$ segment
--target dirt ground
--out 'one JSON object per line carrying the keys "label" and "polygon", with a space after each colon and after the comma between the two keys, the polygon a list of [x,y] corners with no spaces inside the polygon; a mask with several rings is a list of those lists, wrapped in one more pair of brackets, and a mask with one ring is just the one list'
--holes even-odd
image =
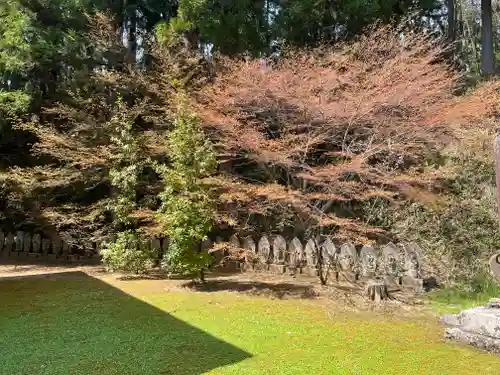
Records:
{"label": "dirt ground", "polygon": [[316,278],[308,277],[295,277],[288,275],[278,275],[261,272],[232,273],[222,272],[212,272],[207,275],[207,283],[203,285],[195,284],[187,279],[173,279],[153,275],[145,277],[118,273],[107,273],[102,266],[49,266],[24,264],[22,265],[0,265],[0,280],[13,278],[38,277],[58,279],[63,279],[69,277],[75,278],[80,273],[100,279],[132,294],[136,291],[141,293],[182,292],[207,293],[218,292],[243,293],[247,295],[260,296],[273,299],[300,299],[313,300],[323,305],[329,309],[351,312],[361,312],[374,311],[385,314],[396,315],[403,318],[423,314],[428,315],[425,301],[418,296],[404,293],[400,291],[392,291],[390,300],[377,304],[364,297],[362,288],[347,284],[341,284],[333,286],[321,286]]}

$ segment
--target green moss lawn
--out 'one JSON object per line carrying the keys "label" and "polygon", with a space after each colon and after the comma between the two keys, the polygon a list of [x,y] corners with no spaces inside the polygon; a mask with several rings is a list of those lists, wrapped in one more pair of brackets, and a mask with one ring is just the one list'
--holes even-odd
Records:
{"label": "green moss lawn", "polygon": [[445,374],[500,374],[500,358],[468,348],[442,342],[442,328],[431,318],[399,319],[378,315],[334,313],[323,305],[311,300],[276,300],[230,292],[194,292],[184,289],[167,290],[157,281],[104,281],[78,272],[63,278],[8,279],[0,281],[0,375],[124,375],[271,374],[309,375],[358,374],[406,375]]}

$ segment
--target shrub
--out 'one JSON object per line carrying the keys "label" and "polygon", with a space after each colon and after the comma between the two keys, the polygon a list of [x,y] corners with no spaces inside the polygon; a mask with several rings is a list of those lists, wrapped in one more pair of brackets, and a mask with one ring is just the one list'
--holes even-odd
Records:
{"label": "shrub", "polygon": [[130,230],[118,233],[116,240],[104,244],[101,250],[102,260],[111,271],[129,271],[134,272],[137,274],[144,271],[153,266],[154,260],[157,255],[153,249],[142,242],[136,232]]}
{"label": "shrub", "polygon": [[445,163],[437,171],[451,170],[450,175],[443,178],[434,188],[440,188],[440,202],[433,204],[411,201],[399,209],[387,213],[393,221],[392,229],[401,239],[417,241],[426,250],[428,259],[435,276],[447,284],[466,284],[475,289],[482,289],[481,285],[490,283],[488,260],[495,251],[500,240],[500,222],[496,208],[495,193],[495,176],[492,160],[476,156],[460,154],[445,155]]}

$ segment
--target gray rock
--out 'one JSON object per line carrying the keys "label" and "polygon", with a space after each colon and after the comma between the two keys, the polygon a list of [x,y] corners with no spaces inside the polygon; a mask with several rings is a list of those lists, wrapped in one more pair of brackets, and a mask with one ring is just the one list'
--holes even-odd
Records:
{"label": "gray rock", "polygon": [[500,340],[487,336],[464,331],[457,327],[449,327],[445,329],[445,338],[459,342],[471,345],[480,349],[495,353],[500,353]]}
{"label": "gray rock", "polygon": [[490,299],[486,306],[488,308],[493,308],[500,309],[500,298],[493,298],[491,299]]}
{"label": "gray rock", "polygon": [[450,339],[469,344],[482,349],[493,352],[500,353],[500,309],[495,307],[478,307],[464,310],[455,315],[449,315],[442,318],[441,322],[449,326],[445,330],[445,338]]}
{"label": "gray rock", "polygon": [[478,307],[476,308],[468,309],[461,312],[458,315],[459,324],[463,330],[474,333],[486,335],[500,340],[500,310],[492,308],[482,307]]}
{"label": "gray rock", "polygon": [[457,315],[447,315],[442,317],[441,317],[440,321],[441,323],[446,325],[455,326],[459,325],[459,321]]}

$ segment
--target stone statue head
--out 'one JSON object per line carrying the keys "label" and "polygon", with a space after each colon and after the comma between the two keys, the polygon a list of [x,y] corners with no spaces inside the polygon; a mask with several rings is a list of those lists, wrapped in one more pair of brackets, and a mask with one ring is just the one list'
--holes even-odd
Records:
{"label": "stone statue head", "polygon": [[371,271],[375,271],[376,267],[376,260],[374,255],[370,253],[370,254],[367,255],[366,264],[368,270]]}
{"label": "stone statue head", "polygon": [[340,265],[342,269],[342,270],[349,271],[347,270],[351,271],[353,267],[354,263],[351,255],[347,254],[344,254],[340,259]]}

